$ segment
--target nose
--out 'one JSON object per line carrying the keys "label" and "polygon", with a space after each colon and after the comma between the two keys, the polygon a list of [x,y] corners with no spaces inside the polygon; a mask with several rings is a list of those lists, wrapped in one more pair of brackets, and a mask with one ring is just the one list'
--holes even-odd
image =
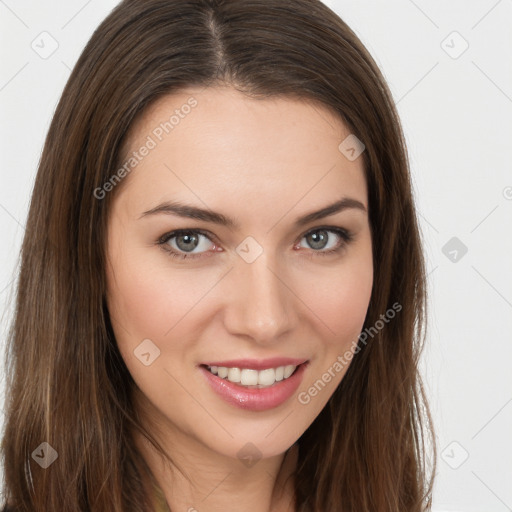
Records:
{"label": "nose", "polygon": [[294,305],[295,296],[290,289],[284,272],[277,267],[273,259],[271,265],[264,251],[252,264],[240,259],[236,264],[231,275],[224,319],[226,328],[232,335],[249,337],[254,342],[264,345],[276,343],[296,325],[297,314]]}

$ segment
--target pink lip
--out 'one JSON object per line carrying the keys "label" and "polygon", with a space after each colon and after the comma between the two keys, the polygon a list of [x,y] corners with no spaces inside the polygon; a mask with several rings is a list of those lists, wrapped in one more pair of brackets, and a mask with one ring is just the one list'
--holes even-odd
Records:
{"label": "pink lip", "polygon": [[[261,411],[271,409],[279,406],[289,399],[295,392],[302,381],[305,370],[308,365],[308,362],[301,364],[300,360],[296,365],[298,366],[294,373],[289,378],[275,383],[271,386],[266,388],[248,388],[219,377],[213,374],[204,366],[200,366],[199,368],[213,390],[225,401],[242,409],[254,411]],[[290,359],[268,360],[272,363],[264,362],[262,369],[271,367],[284,366],[295,363],[282,363],[282,361],[294,361]],[[235,364],[243,361],[227,361],[220,364],[212,364],[212,366],[225,366],[243,368],[251,368],[242,364],[239,366]],[[274,365],[276,360],[279,364]]]}
{"label": "pink lip", "polygon": [[260,370],[282,366],[290,365],[299,366],[308,360],[303,359],[274,357],[276,358],[271,358],[259,360],[251,359],[243,359],[224,361],[209,362],[201,363],[207,366],[217,366],[231,368],[251,369]]}

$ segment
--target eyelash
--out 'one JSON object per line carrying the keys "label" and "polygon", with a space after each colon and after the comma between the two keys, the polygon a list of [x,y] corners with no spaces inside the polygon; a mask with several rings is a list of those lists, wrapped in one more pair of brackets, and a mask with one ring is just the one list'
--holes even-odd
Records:
{"label": "eyelash", "polygon": [[[199,234],[204,236],[214,243],[208,232],[200,229],[180,229],[164,234],[158,239],[157,243],[171,258],[177,258],[182,260],[213,256],[213,251],[205,251],[204,253],[194,254],[179,253],[167,245],[168,241],[182,234]],[[326,231],[340,236],[341,240],[338,246],[324,251],[312,249],[312,256],[305,256],[310,258],[314,255],[323,256],[329,256],[339,252],[347,246],[353,239],[353,234],[345,229],[331,226],[320,226],[309,231],[302,235],[300,240],[309,235],[321,231]]]}

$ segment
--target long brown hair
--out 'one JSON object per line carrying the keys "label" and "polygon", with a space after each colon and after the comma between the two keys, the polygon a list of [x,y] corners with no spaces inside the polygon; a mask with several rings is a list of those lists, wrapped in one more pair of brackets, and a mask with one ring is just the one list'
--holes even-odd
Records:
{"label": "long brown hair", "polygon": [[[121,164],[122,146],[131,125],[154,100],[188,86],[228,84],[253,97],[264,98],[279,95],[318,101],[330,108],[365,145],[364,162],[368,188],[375,279],[364,328],[368,339],[360,338],[358,349],[344,378],[321,413],[298,441],[299,456],[295,480],[297,510],[306,505],[316,512],[411,512],[429,510],[435,464],[435,445],[431,419],[418,370],[418,361],[425,336],[426,278],[403,133],[389,89],[374,60],[351,29],[336,14],[318,0],[126,0],[120,3],[95,31],[71,73],[48,132],[34,186],[22,248],[14,319],[9,333],[6,362],[6,415],[2,445],[6,500],[20,512],[49,511],[141,512],[153,509],[147,469],[128,434],[134,427],[151,439],[132,409],[131,393],[134,383],[117,349],[105,302],[106,230],[110,206],[119,186],[100,200],[92,192],[103,186]],[[45,469],[36,461],[35,450],[47,457],[52,453],[46,442],[57,452],[58,460]],[[375,328],[384,313],[398,303],[402,310],[382,328]]]}

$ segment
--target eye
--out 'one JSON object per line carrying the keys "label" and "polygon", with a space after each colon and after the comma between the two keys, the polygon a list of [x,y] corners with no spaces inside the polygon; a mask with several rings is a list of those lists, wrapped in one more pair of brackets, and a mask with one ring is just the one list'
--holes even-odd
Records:
{"label": "eye", "polygon": [[[208,252],[207,244],[203,243],[202,237],[203,238],[211,241],[208,235],[203,231],[195,229],[191,230],[177,230],[162,236],[158,241],[158,244],[161,245],[164,250],[168,252],[171,257],[177,257],[183,259],[192,259],[200,257],[203,254],[200,250],[198,254],[192,253],[197,247],[207,250],[202,252]],[[217,247],[213,244],[213,250]],[[209,254],[209,256],[213,254],[213,252]],[[174,243],[168,243],[172,241]]]}
{"label": "eye", "polygon": [[[319,227],[303,235],[302,239],[305,239],[310,247],[314,249],[313,253],[307,257],[320,256],[329,256],[342,250],[348,243],[352,241],[353,237],[351,233],[344,229],[335,227]],[[336,242],[329,244],[330,234],[336,235],[340,240],[336,243]],[[295,247],[304,247],[299,245]]]}
{"label": "eye", "polygon": [[[194,229],[181,229],[163,235],[157,242],[171,257],[183,259],[192,259],[211,256],[220,249],[211,239],[211,235],[202,230]],[[306,239],[307,243],[313,250],[308,252],[307,257],[311,258],[317,255],[328,256],[340,251],[353,239],[353,235],[344,229],[336,227],[318,227],[302,236],[300,240]],[[340,239],[333,245],[329,243],[332,233]],[[209,241],[213,246],[208,249],[208,244],[205,240]],[[299,248],[305,246],[295,244],[294,248]],[[204,250],[193,253],[198,248]]]}

